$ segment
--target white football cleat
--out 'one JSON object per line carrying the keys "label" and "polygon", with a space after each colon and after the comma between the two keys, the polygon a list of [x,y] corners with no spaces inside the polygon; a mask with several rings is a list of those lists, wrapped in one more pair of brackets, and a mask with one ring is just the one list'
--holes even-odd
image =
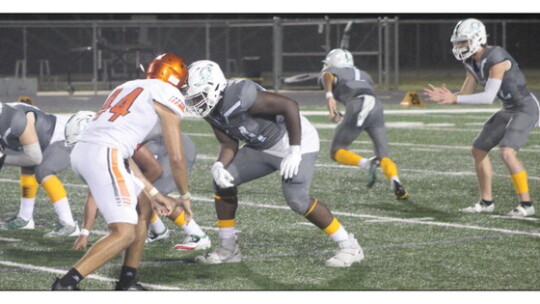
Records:
{"label": "white football cleat", "polygon": [[33,219],[25,220],[20,217],[16,216],[7,220],[2,227],[3,230],[31,230],[35,229],[35,224]]}
{"label": "white football cleat", "polygon": [[197,257],[195,258],[195,262],[202,264],[212,264],[233,263],[242,262],[242,255],[237,243],[236,236],[226,239],[220,237],[219,246],[216,250]]}
{"label": "white football cleat", "polygon": [[525,206],[521,204],[507,214],[508,216],[517,217],[524,217],[531,216],[535,214],[535,211],[534,206]]}
{"label": "white football cleat", "polygon": [[45,234],[44,237],[78,237],[80,234],[80,230],[78,225],[75,221],[75,225],[70,225],[61,220],[59,220],[59,222],[54,230],[50,232]]}
{"label": "white football cleat", "polygon": [[461,209],[459,209],[459,212],[464,213],[474,214],[477,213],[491,213],[495,210],[495,206],[494,203],[490,204],[489,206],[484,204],[483,201],[480,201],[471,206]]}
{"label": "white football cleat", "polygon": [[211,242],[210,238],[206,235],[202,236],[192,235],[188,235],[184,240],[182,244],[176,244],[174,247],[175,250],[183,251],[186,250],[202,250],[207,249],[211,247]]}
{"label": "white football cleat", "polygon": [[349,240],[345,241],[339,243],[339,249],[336,254],[331,258],[326,261],[325,265],[329,267],[350,267],[354,263],[360,262],[365,257],[362,249],[359,245],[353,234],[349,234]]}
{"label": "white football cleat", "polygon": [[157,241],[163,240],[168,238],[170,234],[170,231],[166,226],[164,231],[160,233],[156,233],[150,230],[148,232],[147,237],[145,241],[145,243],[151,243]]}

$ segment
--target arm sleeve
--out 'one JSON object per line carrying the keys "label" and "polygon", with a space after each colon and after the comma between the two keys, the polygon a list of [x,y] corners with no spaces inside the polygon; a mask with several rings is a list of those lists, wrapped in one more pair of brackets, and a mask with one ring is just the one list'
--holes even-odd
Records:
{"label": "arm sleeve", "polygon": [[493,78],[489,78],[486,84],[484,92],[468,95],[457,95],[457,104],[492,104],[502,84],[502,80]]}
{"label": "arm sleeve", "polygon": [[24,167],[33,166],[39,165],[42,161],[43,156],[39,142],[31,144],[22,146],[23,150],[23,153],[10,154],[6,156],[5,160],[5,164],[8,165]]}

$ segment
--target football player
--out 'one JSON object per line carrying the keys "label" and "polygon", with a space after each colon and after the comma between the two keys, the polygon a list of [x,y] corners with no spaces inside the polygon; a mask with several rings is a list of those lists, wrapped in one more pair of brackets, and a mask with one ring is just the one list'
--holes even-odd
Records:
{"label": "football player", "polygon": [[[453,45],[453,53],[457,60],[462,62],[466,71],[466,78],[459,92],[454,93],[444,86],[436,87],[431,84],[424,91],[428,99],[443,104],[466,104],[471,105],[492,104],[497,96],[502,102],[502,108],[488,119],[478,136],[474,139],[471,152],[474,160],[480,195],[480,200],[473,205],[460,210],[465,213],[490,213],[494,211],[495,207],[492,194],[492,182],[493,170],[488,154],[495,146],[499,146],[500,155],[508,170],[520,203],[507,215],[520,217],[533,216],[535,212],[530,196],[526,170],[516,155],[526,141],[532,129],[539,124],[539,104],[537,99],[527,88],[525,78],[513,57],[503,47],[487,45],[487,37],[484,24],[479,20],[472,18],[459,21],[454,30],[450,39]],[[477,83],[484,87],[483,92],[475,93],[475,88]]]}
{"label": "football player", "polygon": [[[132,157],[135,162],[147,180],[161,193],[167,195],[176,189],[169,162],[167,151],[163,137],[159,136],[158,138],[150,140],[136,149]],[[185,214],[180,206],[176,206],[172,213],[167,217],[183,230],[187,235],[183,243],[177,244],[174,248],[177,250],[200,250],[209,248],[211,244],[210,238],[207,236],[193,219],[186,221]],[[89,234],[94,225],[95,218],[97,214],[97,207],[90,192],[85,205],[83,227],[79,236],[73,245],[73,249],[85,249],[87,246]],[[72,116],[66,125],[66,141],[71,145],[75,144],[80,138],[84,132],[88,123],[93,116],[93,112],[81,111]],[[149,225],[148,234],[145,242],[149,243],[165,239],[169,236],[169,230],[160,219],[156,212],[153,212]],[[196,155],[195,145],[189,136],[181,133],[183,145],[183,149],[187,164],[187,168],[191,169],[195,161]]]}
{"label": "football player", "polygon": [[[399,178],[397,166],[389,157],[388,148],[388,141],[385,126],[382,102],[376,97],[371,76],[366,72],[355,67],[353,57],[349,51],[342,49],[334,49],[327,54],[321,74],[321,79],[324,89],[330,120],[338,124],[333,135],[330,151],[330,157],[335,161],[341,164],[368,169],[368,188],[372,187],[376,180],[376,169],[379,165],[388,180],[389,180],[396,199],[400,200],[408,198],[408,193],[403,186]],[[376,157],[367,159],[349,150],[349,147],[365,129],[373,143]],[[338,111],[337,101],[341,103],[346,107],[344,116]]]}
{"label": "football player", "polygon": [[[184,98],[178,89],[184,85],[188,71],[182,58],[168,52],[157,57],[149,64],[145,79],[129,81],[115,88],[107,98],[102,109],[97,112],[71,153],[71,164],[74,171],[80,175],[89,187],[98,208],[108,225],[109,233],[93,245],[79,261],[61,278],[57,278],[52,286],[52,290],[75,290],[82,279],[92,273],[121,252],[125,251],[120,277],[115,289],[120,290],[139,290],[144,289],[137,281],[137,273],[153,208],[160,215],[169,215],[176,203],[181,204],[185,211],[185,217],[189,220],[192,216],[187,169],[182,147],[180,122],[184,114]],[[166,145],[174,180],[181,197],[178,202],[161,194],[142,174],[134,162],[130,160],[138,144],[149,138],[154,126],[159,123]],[[136,176],[131,174],[131,169]]]}
{"label": "football player", "polygon": [[6,147],[6,154],[5,164],[19,166],[21,167],[20,179],[21,193],[20,208],[17,215],[7,220],[3,227],[8,230],[19,229],[34,229],[33,212],[38,188],[40,184],[48,195],[60,222],[54,230],[44,235],[48,237],[71,236],[79,236],[79,228],[73,217],[66,191],[57,174],[65,169],[70,164],[65,160],[69,158],[69,150],[64,144],[64,130],[65,121],[62,117],[45,113],[35,106],[30,105],[26,99],[22,98],[20,102],[4,104],[0,116],[0,132],[2,137],[2,146]]}
{"label": "football player", "polygon": [[[284,96],[268,92],[252,81],[245,79],[227,81],[217,63],[206,60],[202,60],[190,64],[186,100],[187,109],[195,115],[204,118],[212,127],[216,137],[220,144],[220,151],[211,171],[214,183],[216,209],[218,221],[219,249],[195,258],[197,263],[214,264],[240,262],[242,258],[236,235],[236,211],[238,206],[237,187],[242,184],[267,175],[279,169],[282,180],[282,189],[286,202],[292,210],[304,217],[326,233],[340,247],[336,255],[326,261],[326,266],[339,267],[348,267],[364,258],[364,254],[353,234],[349,234],[323,203],[309,195],[309,190],[319,149],[319,139],[316,130],[304,117],[300,116],[298,106],[295,101]],[[239,148],[240,141],[246,144]]]}

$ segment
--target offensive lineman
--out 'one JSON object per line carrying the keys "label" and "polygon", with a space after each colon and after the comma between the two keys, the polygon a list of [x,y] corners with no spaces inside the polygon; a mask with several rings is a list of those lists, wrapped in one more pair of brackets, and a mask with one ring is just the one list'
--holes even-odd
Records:
{"label": "offensive lineman", "polygon": [[[178,89],[186,83],[187,71],[184,61],[174,54],[162,54],[154,59],[147,68],[146,79],[129,81],[114,89],[105,102],[103,107],[96,115],[71,153],[71,166],[87,183],[99,209],[109,228],[109,234],[95,243],[77,263],[61,278],[56,279],[52,286],[53,290],[76,290],[80,281],[120,253],[125,250],[124,259],[119,281],[116,285],[116,290],[143,289],[136,280],[150,218],[152,213],[150,205],[161,215],[169,215],[175,202],[159,193],[144,177],[133,162],[126,164],[137,146],[146,139],[156,124],[160,124],[169,156],[174,179],[181,196],[181,202],[189,219],[192,215],[190,197],[187,178],[187,169],[182,149],[180,122],[185,109],[184,98]],[[130,173],[130,168],[137,176],[136,178]]]}
{"label": "offensive lineman", "polygon": [[54,231],[46,233],[44,237],[79,236],[79,228],[73,217],[65,188],[57,175],[70,164],[64,161],[69,155],[69,149],[64,146],[64,130],[65,120],[61,117],[45,113],[36,107],[22,101],[17,103],[0,104],[0,131],[2,139],[1,145],[6,148],[6,154],[5,164],[21,167],[20,179],[21,193],[20,208],[18,214],[5,222],[3,228],[8,230],[21,229],[34,229],[33,213],[38,187],[40,184],[48,195],[59,218],[59,223]]}
{"label": "offensive lineman", "polygon": [[[371,76],[366,72],[355,67],[352,54],[348,51],[343,49],[334,49],[327,54],[321,74],[330,120],[338,124],[333,135],[330,152],[331,158],[341,164],[369,169],[368,180],[368,188],[372,187],[376,181],[375,168],[379,165],[391,184],[396,199],[400,200],[408,198],[408,193],[399,180],[397,165],[388,157],[388,143],[384,120],[382,103],[375,95]],[[367,132],[374,145],[375,158],[367,159],[347,149],[363,130]],[[346,108],[344,117],[337,111],[337,101],[341,102]]]}
{"label": "offensive lineman", "polygon": [[[323,203],[309,196],[309,190],[319,149],[319,139],[316,131],[309,121],[300,115],[297,103],[286,97],[268,92],[250,80],[242,79],[227,81],[218,65],[212,61],[202,60],[190,64],[186,102],[188,110],[195,115],[204,118],[213,128],[216,137],[221,144],[218,157],[211,170],[214,182],[215,204],[218,220],[219,248],[196,258],[197,262],[205,264],[216,264],[242,261],[242,256],[237,241],[235,215],[238,206],[237,186],[279,170],[282,178],[282,190],[287,203],[293,211],[304,216],[328,235],[340,246],[335,256],[326,261],[326,266],[337,267],[348,267],[364,258],[363,252],[353,235],[349,234]],[[239,141],[244,141],[245,145],[239,148]]]}
{"label": "offensive lineman", "polygon": [[[539,124],[539,103],[535,96],[527,89],[525,79],[514,58],[510,56],[506,50],[498,46],[488,46],[485,27],[481,21],[471,18],[458,22],[451,37],[453,55],[462,62],[466,70],[466,78],[459,92],[453,93],[445,87],[436,87],[430,84],[424,91],[428,99],[444,104],[492,104],[496,96],[502,101],[503,107],[488,119],[479,135],[474,139],[471,152],[474,160],[480,194],[480,200],[473,205],[459,210],[464,213],[490,213],[494,211],[495,207],[492,194],[492,179],[493,171],[488,154],[491,149],[498,145],[500,150],[500,154],[510,174],[516,192],[521,203],[507,214],[511,216],[523,217],[535,215],[535,211],[530,197],[526,169],[517,157],[517,152],[526,141],[532,129]],[[482,92],[473,94],[477,83],[486,88]]]}

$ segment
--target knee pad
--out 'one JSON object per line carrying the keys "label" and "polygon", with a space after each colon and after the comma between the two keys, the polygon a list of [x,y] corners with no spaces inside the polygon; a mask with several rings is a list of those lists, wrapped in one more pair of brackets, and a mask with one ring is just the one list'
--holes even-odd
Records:
{"label": "knee pad", "polygon": [[223,188],[221,188],[216,185],[214,185],[215,191],[214,197],[219,199],[236,198],[237,196],[237,187]]}
{"label": "knee pad", "polygon": [[304,191],[296,191],[292,190],[294,191],[284,191],[284,193],[285,199],[289,207],[295,212],[301,215],[304,215],[308,210],[310,203],[310,198],[308,192],[304,193]]}

